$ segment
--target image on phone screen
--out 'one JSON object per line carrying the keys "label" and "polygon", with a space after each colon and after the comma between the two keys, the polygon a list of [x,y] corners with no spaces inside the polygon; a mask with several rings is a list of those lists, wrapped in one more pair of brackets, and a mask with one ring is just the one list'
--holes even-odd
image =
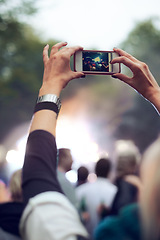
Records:
{"label": "image on phone screen", "polygon": [[82,67],[83,71],[87,71],[106,72],[112,72],[112,64],[110,64],[110,62],[112,59],[112,53],[110,52],[94,52],[82,51]]}

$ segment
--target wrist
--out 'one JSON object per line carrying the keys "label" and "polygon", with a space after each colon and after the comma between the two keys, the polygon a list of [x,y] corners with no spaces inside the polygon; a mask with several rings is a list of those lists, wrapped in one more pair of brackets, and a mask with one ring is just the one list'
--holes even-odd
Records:
{"label": "wrist", "polygon": [[160,87],[156,88],[149,96],[149,97],[146,98],[155,106],[155,107],[160,114]]}
{"label": "wrist", "polygon": [[53,94],[57,96],[58,97],[59,97],[62,90],[62,88],[57,86],[56,87],[56,83],[55,86],[47,84],[43,84],[39,91],[39,96],[45,95],[48,94]]}
{"label": "wrist", "polygon": [[35,105],[34,113],[36,113],[38,111],[46,109],[46,110],[50,110],[54,111],[58,116],[61,106],[61,102],[59,98],[60,97],[58,97],[54,94],[44,94],[46,95],[42,95],[38,97],[36,107]]}

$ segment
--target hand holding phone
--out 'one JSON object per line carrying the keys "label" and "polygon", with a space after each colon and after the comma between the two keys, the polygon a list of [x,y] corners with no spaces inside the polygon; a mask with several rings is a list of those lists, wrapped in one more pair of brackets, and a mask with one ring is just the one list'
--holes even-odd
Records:
{"label": "hand holding phone", "polygon": [[74,54],[74,71],[81,71],[86,74],[100,74],[111,75],[115,73],[119,73],[120,71],[120,65],[119,63],[113,64],[110,63],[113,59],[119,56],[116,52],[112,51],[104,51],[86,50],[82,50],[84,51],[79,51]]}

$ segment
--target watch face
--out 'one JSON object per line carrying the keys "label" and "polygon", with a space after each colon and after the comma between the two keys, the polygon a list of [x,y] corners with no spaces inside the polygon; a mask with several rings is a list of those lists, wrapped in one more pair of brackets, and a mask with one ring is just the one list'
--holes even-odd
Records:
{"label": "watch face", "polygon": [[58,109],[58,111],[60,111],[61,105],[60,97],[59,99],[56,95],[52,94],[48,94],[38,97],[37,103],[44,102],[51,102],[56,104]]}

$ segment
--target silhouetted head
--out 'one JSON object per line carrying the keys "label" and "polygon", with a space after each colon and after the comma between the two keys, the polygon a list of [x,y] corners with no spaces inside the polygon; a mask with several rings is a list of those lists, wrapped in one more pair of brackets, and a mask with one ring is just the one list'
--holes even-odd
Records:
{"label": "silhouetted head", "polygon": [[71,170],[72,165],[73,161],[70,149],[66,148],[60,148],[58,151],[58,165],[59,169],[64,170],[62,171],[67,172]]}
{"label": "silhouetted head", "polygon": [[102,158],[96,163],[95,168],[95,172],[98,178],[99,177],[107,178],[110,172],[111,168],[111,163],[110,159],[106,158]]}
{"label": "silhouetted head", "polygon": [[86,182],[88,177],[89,172],[87,168],[84,166],[82,166],[78,168],[77,172],[78,182],[81,184]]}

